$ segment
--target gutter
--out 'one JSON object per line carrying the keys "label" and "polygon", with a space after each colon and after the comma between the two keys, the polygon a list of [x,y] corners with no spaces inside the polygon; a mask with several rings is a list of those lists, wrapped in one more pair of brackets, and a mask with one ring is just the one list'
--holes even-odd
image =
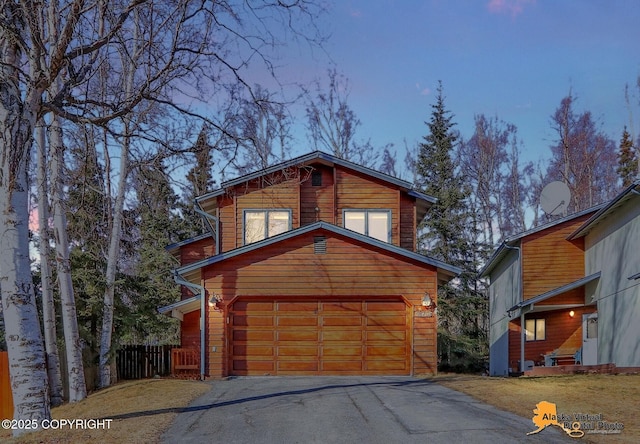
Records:
{"label": "gutter", "polygon": [[200,372],[200,377],[201,381],[205,381],[205,305],[206,291],[205,287],[189,282],[184,279],[176,272],[174,275],[174,281],[178,284],[200,292],[200,332]]}

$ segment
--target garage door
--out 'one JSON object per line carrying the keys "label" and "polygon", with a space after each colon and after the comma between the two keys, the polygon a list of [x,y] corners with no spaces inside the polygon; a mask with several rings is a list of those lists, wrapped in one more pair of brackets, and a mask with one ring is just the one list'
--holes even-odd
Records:
{"label": "garage door", "polygon": [[239,300],[233,304],[230,314],[231,343],[230,352],[230,373],[234,375],[344,375],[353,374],[388,375],[408,375],[410,371],[410,360],[408,308],[401,298],[385,300],[284,300]]}

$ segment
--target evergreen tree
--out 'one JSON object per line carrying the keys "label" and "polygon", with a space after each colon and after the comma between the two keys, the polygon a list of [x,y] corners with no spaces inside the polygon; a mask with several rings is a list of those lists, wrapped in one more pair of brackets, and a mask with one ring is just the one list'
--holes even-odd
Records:
{"label": "evergreen tree", "polygon": [[438,347],[439,361],[442,368],[457,370],[478,370],[482,368],[487,355],[486,322],[488,305],[475,280],[480,260],[474,253],[471,240],[479,238],[475,227],[475,221],[471,216],[466,200],[470,190],[453,159],[460,140],[451,114],[445,106],[441,82],[437,91],[436,103],[432,107],[432,114],[428,123],[429,133],[419,147],[418,159],[415,166],[421,191],[438,199],[420,225],[419,252],[463,268],[460,278],[439,288],[438,307]]}
{"label": "evergreen tree", "polygon": [[185,228],[184,238],[192,237],[206,232],[208,228],[204,219],[194,211],[195,199],[209,191],[211,191],[215,183],[212,176],[212,171],[214,164],[212,155],[214,147],[208,141],[209,128],[204,124],[191,151],[195,154],[195,164],[187,173],[188,188],[185,192],[185,202],[178,205],[183,213]]}
{"label": "evergreen tree", "polygon": [[638,175],[638,161],[636,152],[634,148],[631,136],[627,130],[625,125],[619,148],[618,157],[618,167],[616,171],[621,179],[623,187],[631,185]]}
{"label": "evergreen tree", "polygon": [[178,336],[178,324],[175,320],[159,314],[157,308],[174,302],[180,298],[179,287],[169,278],[176,261],[163,247],[179,240],[178,236],[183,224],[181,216],[173,210],[177,207],[178,198],[171,186],[162,161],[157,157],[135,171],[133,181],[136,197],[136,208],[131,211],[135,221],[132,237],[134,248],[133,266],[127,273],[126,298],[123,302],[127,308],[120,317],[125,339],[135,342],[154,342],[175,343]]}

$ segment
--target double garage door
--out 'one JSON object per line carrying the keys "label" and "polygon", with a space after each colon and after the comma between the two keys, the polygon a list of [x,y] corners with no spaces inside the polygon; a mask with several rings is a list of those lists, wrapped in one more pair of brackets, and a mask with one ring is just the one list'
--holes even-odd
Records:
{"label": "double garage door", "polygon": [[410,371],[410,356],[409,309],[401,298],[383,300],[359,299],[338,300],[334,299],[249,299],[237,300],[232,306],[229,319],[230,337],[230,374],[238,375],[408,375]]}

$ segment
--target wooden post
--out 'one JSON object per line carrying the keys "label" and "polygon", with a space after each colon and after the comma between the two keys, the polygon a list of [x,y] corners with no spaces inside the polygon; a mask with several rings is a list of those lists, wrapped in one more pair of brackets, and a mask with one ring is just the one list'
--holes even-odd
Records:
{"label": "wooden post", "polygon": [[0,420],[5,419],[13,419],[13,402],[10,379],[9,369],[8,352],[0,352]]}

